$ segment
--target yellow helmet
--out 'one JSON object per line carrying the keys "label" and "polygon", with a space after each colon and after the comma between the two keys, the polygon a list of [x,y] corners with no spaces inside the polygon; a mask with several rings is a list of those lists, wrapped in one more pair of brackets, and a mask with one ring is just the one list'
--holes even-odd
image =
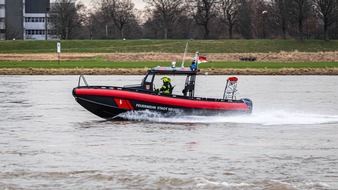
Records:
{"label": "yellow helmet", "polygon": [[172,82],[171,81],[171,79],[167,77],[164,77],[162,78],[163,82],[168,83]]}

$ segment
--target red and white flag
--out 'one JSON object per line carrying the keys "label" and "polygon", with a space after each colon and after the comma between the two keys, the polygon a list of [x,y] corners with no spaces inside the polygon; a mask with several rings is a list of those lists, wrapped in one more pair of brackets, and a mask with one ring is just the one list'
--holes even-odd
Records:
{"label": "red and white flag", "polygon": [[208,62],[207,58],[206,57],[198,56],[198,63]]}

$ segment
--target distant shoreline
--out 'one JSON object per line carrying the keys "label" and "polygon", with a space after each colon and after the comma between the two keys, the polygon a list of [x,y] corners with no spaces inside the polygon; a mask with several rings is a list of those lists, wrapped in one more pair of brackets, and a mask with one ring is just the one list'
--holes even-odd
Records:
{"label": "distant shoreline", "polygon": [[[62,54],[62,66],[58,65],[57,60],[58,58],[55,53],[25,54],[0,54],[0,63],[8,64],[8,67],[4,66],[0,69],[0,75],[144,75],[151,66],[143,61],[146,60],[150,63],[154,64],[166,62],[170,66],[171,61],[178,61],[182,59],[182,55],[178,53],[161,53],[150,52],[146,53],[66,53]],[[327,63],[338,63],[338,51],[333,52],[290,52],[268,53],[210,53],[204,54],[209,60],[209,68],[201,68],[201,74],[218,75],[338,75],[338,67],[327,66]],[[240,56],[257,58],[257,62],[239,62]],[[307,63],[300,68],[294,67],[292,62]],[[65,68],[67,62],[76,64],[69,68]],[[193,60],[193,54],[187,54],[187,60]],[[256,64],[263,63],[263,66],[256,68],[252,67]],[[230,62],[240,63],[232,68]],[[228,64],[222,64],[219,69],[217,63],[230,63]],[[244,67],[235,67],[244,63]],[[318,64],[313,68],[313,62]],[[27,65],[33,66],[28,68]],[[305,66],[309,63],[309,67]],[[101,66],[106,64],[106,67]],[[34,61],[37,61],[36,65]]]}
{"label": "distant shoreline", "polygon": [[[102,68],[97,68],[89,69],[85,68],[67,69],[52,69],[30,68],[2,68],[0,71],[0,75],[145,75],[148,69],[139,69],[135,68],[131,69],[124,69]],[[328,68],[324,69],[314,68],[306,68],[296,69],[292,68],[276,69],[220,69],[213,68],[209,69],[202,69],[199,75],[249,75],[338,75],[338,68]]]}

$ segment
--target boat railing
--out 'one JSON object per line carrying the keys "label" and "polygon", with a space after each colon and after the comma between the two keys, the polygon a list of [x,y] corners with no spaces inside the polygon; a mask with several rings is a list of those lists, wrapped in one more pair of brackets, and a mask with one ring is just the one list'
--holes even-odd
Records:
{"label": "boat railing", "polygon": [[238,79],[237,77],[229,77],[227,80],[224,92],[223,99],[234,100],[236,100],[237,87],[237,83]]}
{"label": "boat railing", "polygon": [[84,76],[82,75],[80,75],[79,78],[78,83],[78,87],[81,86],[81,79],[82,79],[85,85],[85,86],[89,86]]}

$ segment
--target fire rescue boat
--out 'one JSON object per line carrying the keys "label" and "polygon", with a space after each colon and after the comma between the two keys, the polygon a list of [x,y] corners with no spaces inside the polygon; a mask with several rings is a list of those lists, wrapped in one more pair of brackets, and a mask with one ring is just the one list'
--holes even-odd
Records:
{"label": "fire rescue boat", "polygon": [[[200,60],[205,61],[207,60],[199,55],[197,51],[194,60],[189,67],[184,67],[184,61],[182,61],[182,67],[177,67],[174,63],[169,67],[158,66],[149,70],[139,85],[119,87],[115,86],[89,86],[84,76],[79,76],[78,86],[74,88],[72,92],[75,99],[79,104],[89,111],[98,116],[105,119],[120,119],[119,114],[131,111],[148,110],[162,113],[167,116],[186,114],[193,115],[201,115],[205,116],[223,114],[248,114],[252,113],[253,105],[252,101],[248,98],[236,99],[237,86],[238,78],[234,77],[229,77],[226,83],[223,98],[216,99],[216,98],[194,97],[195,89],[195,85],[196,77],[200,70],[197,66]],[[155,89],[154,80],[156,75],[185,75],[186,77],[184,88],[182,94],[164,93],[159,92]],[[85,85],[80,85],[82,80]]]}

